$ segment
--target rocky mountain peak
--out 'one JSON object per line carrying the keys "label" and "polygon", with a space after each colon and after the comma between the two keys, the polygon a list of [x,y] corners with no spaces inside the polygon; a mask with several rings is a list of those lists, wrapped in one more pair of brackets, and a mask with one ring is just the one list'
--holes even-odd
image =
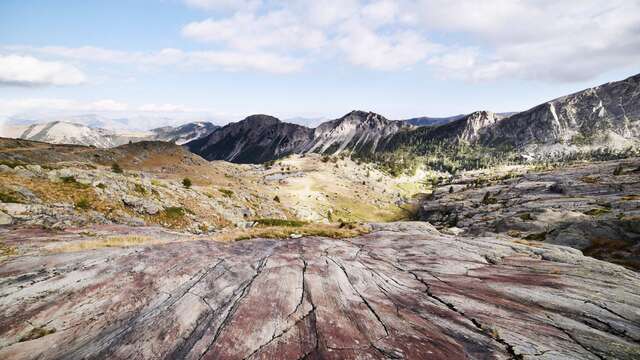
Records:
{"label": "rocky mountain peak", "polygon": [[277,118],[269,115],[261,114],[256,114],[254,115],[250,115],[240,122],[246,125],[251,126],[269,126],[277,124],[282,122]]}

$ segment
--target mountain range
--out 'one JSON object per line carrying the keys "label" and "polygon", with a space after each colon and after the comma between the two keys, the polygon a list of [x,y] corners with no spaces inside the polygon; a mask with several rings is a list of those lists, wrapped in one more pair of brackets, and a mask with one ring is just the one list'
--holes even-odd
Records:
{"label": "mountain range", "polygon": [[[3,136],[60,144],[88,145],[103,148],[114,147],[125,143],[152,140],[166,141],[186,146],[189,150],[208,160],[223,160],[239,163],[260,163],[280,158],[290,154],[317,153],[331,155],[345,153],[366,158],[403,150],[415,155],[433,154],[434,147],[450,147],[464,144],[490,149],[509,149],[527,157],[606,149],[619,150],[638,146],[640,134],[640,73],[621,81],[611,82],[548,101],[523,112],[513,113],[494,113],[490,111],[478,111],[468,114],[442,118],[423,117],[394,121],[372,112],[353,111],[337,119],[323,122],[314,128],[282,121],[270,115],[252,115],[243,120],[220,127],[208,122],[194,122],[175,127],[167,126],[145,131],[132,132],[120,129],[105,128],[64,121],[56,121],[39,124],[5,127]],[[102,120],[90,118],[92,125],[104,124]]]}
{"label": "mountain range", "polygon": [[283,122],[276,118],[266,115],[254,115],[235,123],[231,123],[202,138],[190,142],[185,145],[188,149],[208,160],[223,160],[241,163],[258,163],[276,159],[294,153],[317,153],[333,155],[345,152],[357,155],[368,155],[405,149],[417,154],[427,154],[433,144],[454,145],[464,144],[497,149],[510,149],[526,154],[565,154],[583,150],[592,150],[601,148],[622,149],[638,145],[640,132],[640,73],[621,81],[612,82],[555,99],[518,113],[494,113],[490,111],[478,111],[465,115],[459,115],[447,118],[417,118],[401,121],[393,121],[371,112],[353,111],[338,119],[325,122],[314,128]]}
{"label": "mountain range", "polygon": [[3,136],[22,139],[58,144],[84,145],[105,148],[115,147],[130,142],[149,141],[153,140],[171,142],[180,145],[207,135],[219,127],[208,122],[194,122],[175,127],[168,126],[152,129],[148,131],[129,131],[120,129],[114,130],[91,126],[73,122],[61,121],[50,122],[26,125],[5,126]]}

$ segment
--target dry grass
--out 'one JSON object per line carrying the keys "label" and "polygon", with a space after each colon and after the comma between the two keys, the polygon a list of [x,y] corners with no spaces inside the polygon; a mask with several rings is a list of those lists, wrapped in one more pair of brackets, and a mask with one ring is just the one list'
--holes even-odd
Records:
{"label": "dry grass", "polygon": [[626,201],[640,200],[640,195],[634,194],[630,194],[632,195],[627,195],[622,197],[621,200]]}
{"label": "dry grass", "polygon": [[522,239],[516,239],[518,240],[513,240],[514,243],[520,244],[533,247],[542,247],[542,245],[540,242],[534,241],[530,241]]}
{"label": "dry grass", "polygon": [[122,236],[114,236],[102,238],[78,241],[63,244],[54,248],[52,251],[58,253],[83,251],[103,248],[116,247],[126,247],[162,243],[163,241],[148,236],[128,235]]}
{"label": "dry grass", "polygon": [[580,180],[586,183],[593,184],[601,182],[599,177],[589,176],[583,176]]}
{"label": "dry grass", "polygon": [[17,249],[14,247],[7,245],[2,242],[0,242],[0,257],[8,256],[12,256],[17,255]]}
{"label": "dry grass", "polygon": [[311,223],[299,227],[281,226],[272,226],[256,227],[248,229],[235,229],[214,235],[211,240],[229,242],[257,238],[284,239],[291,238],[292,236],[314,236],[334,238],[348,238],[362,235],[368,232],[368,229],[360,225],[350,224],[334,224],[315,224]]}

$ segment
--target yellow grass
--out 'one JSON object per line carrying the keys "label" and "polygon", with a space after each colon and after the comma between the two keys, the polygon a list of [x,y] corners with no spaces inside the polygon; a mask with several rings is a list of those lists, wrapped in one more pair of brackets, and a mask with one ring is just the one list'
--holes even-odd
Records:
{"label": "yellow grass", "polygon": [[217,234],[213,235],[210,239],[214,240],[228,242],[257,238],[282,239],[286,239],[291,237],[291,235],[314,236],[334,238],[346,238],[355,237],[367,233],[368,229],[360,225],[345,225],[341,227],[337,224],[317,224],[311,223],[299,227],[279,226],[274,226],[256,227],[248,229],[235,229]]}
{"label": "yellow grass", "polygon": [[125,247],[155,244],[166,242],[148,236],[128,235],[122,236],[114,236],[102,238],[78,241],[63,244],[54,248],[51,252],[73,252],[90,250],[113,247]]}

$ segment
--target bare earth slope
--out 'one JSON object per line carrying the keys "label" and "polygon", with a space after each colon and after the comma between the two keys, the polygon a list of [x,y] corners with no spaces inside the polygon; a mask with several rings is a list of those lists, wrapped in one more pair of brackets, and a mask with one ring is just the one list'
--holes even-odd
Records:
{"label": "bare earth slope", "polygon": [[[425,223],[399,223],[381,226],[372,234],[348,240],[306,238],[291,240],[251,240],[229,244],[206,241],[175,242],[150,246],[13,258],[0,265],[0,359],[101,359],[105,358],[268,359],[353,359],[358,358],[401,359],[637,359],[640,355],[640,275],[616,265],[582,256],[578,251],[554,245],[528,246],[497,238],[459,238],[441,234]],[[32,241],[26,233],[22,241]]]}

